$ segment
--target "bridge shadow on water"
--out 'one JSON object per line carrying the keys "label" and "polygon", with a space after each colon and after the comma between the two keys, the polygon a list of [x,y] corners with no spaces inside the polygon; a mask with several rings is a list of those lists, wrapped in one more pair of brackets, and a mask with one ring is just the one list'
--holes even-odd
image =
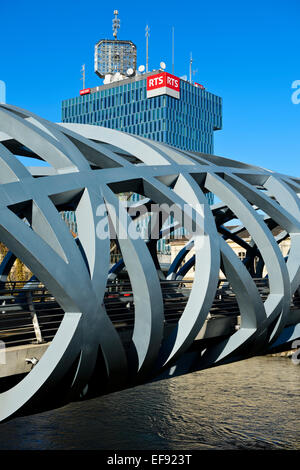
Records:
{"label": "bridge shadow on water", "polygon": [[140,386],[87,401],[73,403],[58,409],[31,416],[15,418],[9,422],[0,424],[1,437],[0,449],[58,450],[62,449],[113,450],[137,450],[141,449],[160,450],[166,449],[179,450],[221,450],[225,449],[256,450],[300,450],[299,437],[298,403],[300,367],[293,364],[290,359],[278,357],[258,357],[232,364],[150,384]]}

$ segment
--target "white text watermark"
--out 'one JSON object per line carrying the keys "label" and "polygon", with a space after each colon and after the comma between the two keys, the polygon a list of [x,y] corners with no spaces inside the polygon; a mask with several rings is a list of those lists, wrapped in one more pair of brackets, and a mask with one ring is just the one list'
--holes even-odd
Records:
{"label": "white text watermark", "polygon": [[293,104],[300,104],[300,80],[295,80],[292,84],[292,89],[294,89],[296,90],[292,93],[291,100]]}
{"label": "white text watermark", "polygon": [[2,103],[6,103],[6,85],[4,81],[0,80],[0,104]]}
{"label": "white text watermark", "polygon": [[134,205],[126,208],[123,201],[119,201],[119,205],[115,206],[108,203],[99,205],[96,211],[96,216],[100,219],[97,223],[96,228],[96,234],[99,239],[103,240],[108,238],[113,239],[125,239],[129,238],[135,240],[140,238],[146,240],[158,240],[163,237],[167,238],[174,230],[174,226],[176,226],[176,238],[187,238],[204,235],[204,206],[199,204],[192,207],[187,203],[182,207],[176,204],[171,205],[165,204],[151,204],[151,206],[143,205]]}

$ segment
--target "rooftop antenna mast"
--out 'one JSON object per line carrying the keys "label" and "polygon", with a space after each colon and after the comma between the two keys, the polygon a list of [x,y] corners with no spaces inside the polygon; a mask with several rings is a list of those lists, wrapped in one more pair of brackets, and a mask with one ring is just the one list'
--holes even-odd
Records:
{"label": "rooftop antenna mast", "polygon": [[146,40],[146,72],[148,72],[148,64],[149,60],[148,51],[148,39],[150,35],[150,29],[148,25],[147,25],[145,29],[146,33],[145,32]]}
{"label": "rooftop antenna mast", "polygon": [[114,10],[114,13],[115,17],[114,17],[112,22],[113,24],[112,28],[113,30],[113,35],[116,41],[117,39],[118,30],[120,27],[120,21],[118,17],[119,12],[117,11],[119,10]]}
{"label": "rooftop antenna mast", "polygon": [[174,76],[174,27],[172,27],[172,73]]}
{"label": "rooftop antenna mast", "polygon": [[83,89],[85,89],[85,64],[83,64],[81,69],[81,73],[82,75],[81,79],[83,82]]}
{"label": "rooftop antenna mast", "polygon": [[190,54],[190,69],[189,73],[190,83],[192,83],[192,62],[193,64],[192,51]]}

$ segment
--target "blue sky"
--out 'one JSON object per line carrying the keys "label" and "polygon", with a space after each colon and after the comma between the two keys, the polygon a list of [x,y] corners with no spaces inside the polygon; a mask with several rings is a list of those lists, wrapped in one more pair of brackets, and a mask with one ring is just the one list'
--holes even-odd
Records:
{"label": "blue sky", "polygon": [[292,103],[292,83],[300,78],[300,4],[299,0],[256,0],[249,2],[216,0],[212,2],[154,1],[145,2],[117,0],[113,2],[65,0],[40,1],[34,0],[16,0],[12,2],[0,2],[0,79],[5,81],[7,88],[7,102],[32,111],[50,120],[60,121],[61,100],[78,95],[81,87],[80,74],[81,65],[85,62],[87,71],[86,86],[95,86],[102,83],[93,71],[93,59],[94,45],[100,38],[112,38],[113,9],[119,9],[121,22],[119,39],[131,39],[138,47],[138,64],[145,64],[145,28],[147,23],[150,27],[149,50],[149,69],[155,69],[162,60],[167,63],[167,71],[172,72],[172,27],[175,27],[175,75],[189,75],[189,56],[193,54],[194,80],[204,84],[208,90],[223,98],[223,130],[215,132],[215,153],[300,177],[300,106]]}

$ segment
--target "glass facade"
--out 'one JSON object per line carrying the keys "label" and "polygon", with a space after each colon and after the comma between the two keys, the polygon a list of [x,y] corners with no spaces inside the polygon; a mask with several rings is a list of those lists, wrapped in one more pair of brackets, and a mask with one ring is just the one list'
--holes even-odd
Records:
{"label": "glass facade", "polygon": [[89,94],[62,101],[62,122],[73,123],[92,124],[107,127],[154,140],[185,150],[207,153],[213,153],[213,132],[222,128],[222,98],[180,79],[180,100],[167,95],[147,98],[147,90],[146,79],[140,76],[133,79],[125,80],[96,88]]}

